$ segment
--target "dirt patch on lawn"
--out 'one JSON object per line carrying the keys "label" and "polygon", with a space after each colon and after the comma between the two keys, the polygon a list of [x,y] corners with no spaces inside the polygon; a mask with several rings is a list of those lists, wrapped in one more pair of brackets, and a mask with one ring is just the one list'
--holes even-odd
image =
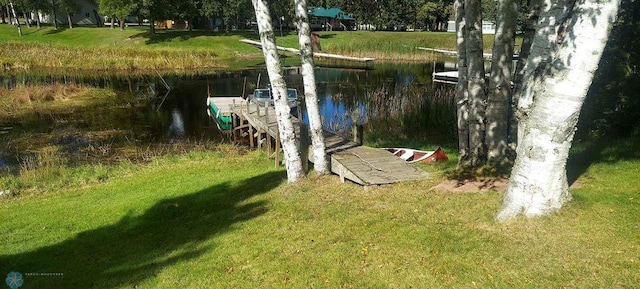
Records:
{"label": "dirt patch on lawn", "polygon": [[[497,179],[487,179],[465,180],[447,180],[435,186],[431,190],[435,191],[457,193],[483,193],[490,192],[505,193],[509,180],[505,178],[499,178]],[[570,189],[578,189],[583,187],[583,182],[578,180],[577,180],[570,184]]]}
{"label": "dirt patch on lawn", "polygon": [[502,193],[505,191],[508,184],[508,179],[477,179],[475,180],[447,180],[439,184],[432,188],[432,190],[444,192],[461,193],[478,193],[495,192]]}

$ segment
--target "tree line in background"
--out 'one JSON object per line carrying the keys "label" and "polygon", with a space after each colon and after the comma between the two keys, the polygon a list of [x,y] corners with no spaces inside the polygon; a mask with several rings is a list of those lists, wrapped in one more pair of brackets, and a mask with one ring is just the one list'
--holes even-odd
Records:
{"label": "tree line in background", "polygon": [[[223,29],[228,31],[234,28],[250,28],[251,23],[256,21],[250,0],[188,0],[180,1],[158,0],[95,0],[101,14],[111,19],[126,19],[130,16],[135,16],[140,22],[144,19],[152,20],[181,19],[205,29]],[[337,7],[356,19],[358,23],[370,29],[374,27],[379,30],[402,30],[409,28],[433,31],[446,30],[446,24],[454,15],[453,0],[311,0],[307,5],[328,8]],[[40,11],[53,15],[61,11],[68,15],[78,11],[80,6],[77,0],[0,0],[2,22],[6,23],[5,18],[13,17],[8,10],[10,1],[15,7],[18,14],[27,15],[31,12]],[[269,1],[268,5],[274,20],[284,18],[287,27],[291,27],[295,17],[293,1]],[[483,1],[482,7],[485,20],[491,21],[495,20],[496,1]],[[124,21],[118,21],[124,29]]]}

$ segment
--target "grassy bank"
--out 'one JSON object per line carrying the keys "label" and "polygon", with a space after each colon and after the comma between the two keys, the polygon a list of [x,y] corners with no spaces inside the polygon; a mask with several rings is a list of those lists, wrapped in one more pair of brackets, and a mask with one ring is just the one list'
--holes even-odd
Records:
{"label": "grassy bank", "polygon": [[[620,157],[628,143],[599,153],[603,161],[585,167],[581,178],[582,188],[571,190],[575,198],[558,215],[534,220],[517,220],[503,224],[492,220],[501,198],[500,194],[449,194],[429,190],[441,177],[428,181],[379,187],[367,192],[353,184],[340,184],[337,177],[312,178],[296,185],[286,185],[283,169],[273,169],[273,163],[261,152],[239,153],[230,147],[160,159],[99,183],[0,200],[0,272],[18,271],[26,274],[23,288],[229,288],[233,287],[292,288],[310,287],[377,288],[419,287],[428,288],[476,287],[521,288],[594,287],[632,287],[640,282],[640,237],[637,233],[640,225],[639,160]],[[61,273],[53,276],[38,276],[33,273]]]}
{"label": "grassy bank", "polygon": [[[368,31],[345,31],[336,32],[331,31],[327,32],[318,32],[322,48],[322,52],[360,57],[372,57],[384,61],[431,61],[441,58],[441,54],[426,51],[418,49],[418,47],[452,50],[456,50],[456,44],[455,33],[435,32],[396,32],[378,31],[374,32]],[[281,38],[281,45],[288,47],[299,47],[297,37],[293,35]],[[484,35],[485,52],[490,52],[493,42],[493,35]]]}
{"label": "grassy bank", "polygon": [[[241,31],[228,34],[203,31],[158,30],[157,35],[150,37],[146,28],[130,27],[123,31],[118,29],[87,27],[80,27],[55,31],[50,26],[41,29],[23,27],[24,36],[18,37],[15,27],[8,25],[0,25],[0,34],[4,36],[0,43],[0,64],[5,70],[47,68],[59,68],[102,71],[140,71],[158,69],[184,71],[238,68],[243,67],[248,63],[254,63],[262,58],[261,51],[238,41],[243,38],[257,39],[257,32]],[[381,61],[432,61],[441,55],[416,49],[416,47],[425,47],[445,49],[455,49],[455,35],[451,33],[411,32],[372,32],[364,31],[348,32],[320,32],[323,52],[363,57],[374,57]],[[297,36],[293,32],[277,38],[278,44],[289,47],[298,47]],[[486,51],[490,50],[493,40],[493,36],[487,35],[485,39]]]}
{"label": "grassy bank", "polygon": [[67,187],[97,183],[131,169],[134,164],[147,163],[158,157],[191,151],[204,151],[218,145],[220,141],[193,138],[186,138],[180,141],[163,140],[153,132],[153,127],[162,127],[163,115],[156,112],[149,114],[152,99],[137,98],[131,93],[116,94],[113,90],[96,88],[78,84],[20,85],[11,89],[0,88],[0,182],[0,191],[8,191],[12,195],[28,195]]}
{"label": "grassy bank", "polygon": [[69,68],[85,70],[111,71],[120,70],[124,71],[161,69],[182,71],[195,69],[202,70],[227,68],[238,63],[259,59],[262,55],[259,50],[238,41],[246,36],[242,34],[214,34],[201,31],[190,32],[186,31],[159,31],[155,37],[149,37],[146,29],[130,28],[123,31],[118,29],[85,27],[55,31],[50,27],[40,29],[32,28],[23,28],[25,35],[19,38],[14,27],[7,25],[0,25],[0,34],[8,36],[0,41],[0,62],[5,69],[33,69],[42,67],[55,68]]}

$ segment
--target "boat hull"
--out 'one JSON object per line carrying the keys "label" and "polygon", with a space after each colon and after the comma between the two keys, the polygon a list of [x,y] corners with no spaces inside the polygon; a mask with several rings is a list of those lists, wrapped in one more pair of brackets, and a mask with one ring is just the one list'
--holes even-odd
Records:
{"label": "boat hull", "polygon": [[426,163],[430,163],[444,161],[448,161],[448,157],[442,148],[438,147],[435,151],[425,151],[407,148],[382,148],[388,151],[394,155],[400,157],[408,163],[422,162]]}

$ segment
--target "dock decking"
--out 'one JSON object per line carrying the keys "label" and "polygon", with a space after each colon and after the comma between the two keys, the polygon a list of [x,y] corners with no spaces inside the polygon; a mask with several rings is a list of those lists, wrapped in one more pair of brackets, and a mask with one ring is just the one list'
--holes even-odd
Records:
{"label": "dock decking", "polygon": [[[427,179],[429,174],[409,164],[385,150],[360,145],[329,132],[324,132],[327,155],[331,172],[338,175],[343,182],[347,180],[365,186],[389,184],[404,181],[409,181]],[[271,107],[263,107],[249,103],[241,98],[217,97],[212,97],[208,99],[218,105],[222,113],[227,113],[233,117],[230,134],[234,140],[248,140],[250,146],[266,148],[276,160],[276,165],[279,165],[280,141],[275,115],[275,110]],[[308,133],[299,119],[294,117],[292,120],[296,129],[296,135],[301,141],[302,145],[301,154],[304,163],[313,162],[313,157],[309,147]]]}
{"label": "dock decking", "polygon": [[436,82],[451,84],[457,84],[459,76],[459,72],[457,70],[453,71],[433,72],[433,81]]}
{"label": "dock decking", "polygon": [[[319,58],[325,58],[329,59],[349,61],[362,62],[370,62],[375,60],[375,58],[371,58],[355,57],[341,55],[324,53],[318,52],[314,52],[312,56]],[[290,52],[296,54],[300,54],[299,49],[283,47],[281,46],[275,46],[278,50]],[[241,42],[255,46],[261,48],[262,45],[261,42],[247,39],[242,39]]]}
{"label": "dock decking", "polygon": [[324,135],[325,139],[326,151],[330,161],[331,172],[340,176],[341,181],[349,180],[364,186],[388,184],[405,181],[423,180],[429,177],[428,173],[409,164],[385,150],[363,146],[326,131]]}

